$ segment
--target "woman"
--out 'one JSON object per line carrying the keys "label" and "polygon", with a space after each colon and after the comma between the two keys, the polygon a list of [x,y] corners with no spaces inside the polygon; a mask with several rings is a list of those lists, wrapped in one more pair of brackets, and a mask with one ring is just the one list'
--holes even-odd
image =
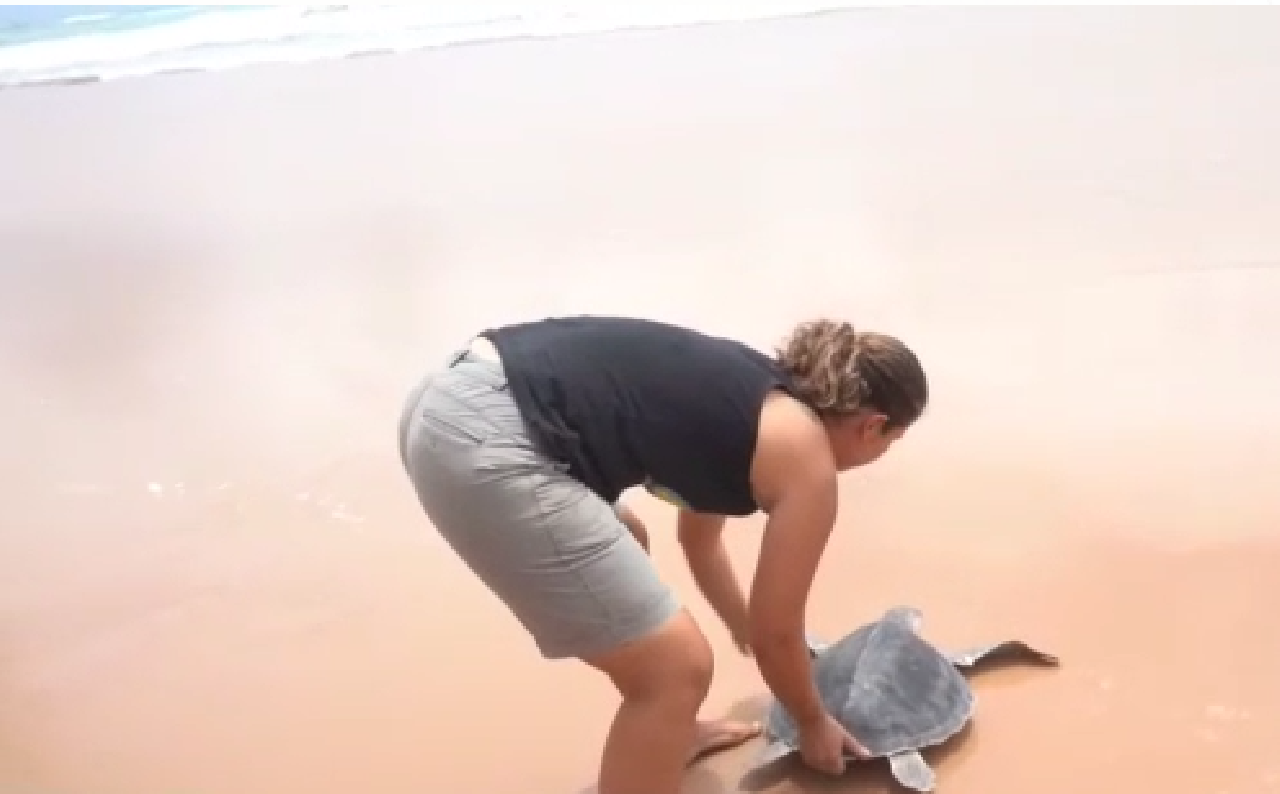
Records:
{"label": "woman", "polygon": [[[684,766],[693,757],[752,737],[754,727],[725,721],[697,722],[697,713],[710,685],[714,658],[703,633],[657,574],[646,553],[647,532],[617,500],[625,489],[639,484],[679,507],[678,534],[694,578],[740,649],[751,649],[766,683],[801,728],[801,754],[811,767],[835,773],[862,747],[825,712],[813,685],[803,626],[807,594],[837,514],[837,473],[878,459],[922,413],[927,401],[927,381],[915,354],[892,336],[856,332],[849,323],[821,320],[798,325],[774,359],[734,341],[662,323],[624,318],[579,317],[526,323],[486,331],[411,394],[399,427],[402,459],[427,516],[454,550],[521,622],[546,658],[578,658],[609,676],[623,698],[606,742],[599,780],[599,794],[677,794]],[[750,515],[761,509],[768,517],[749,600],[738,585],[720,537],[726,516]]]}

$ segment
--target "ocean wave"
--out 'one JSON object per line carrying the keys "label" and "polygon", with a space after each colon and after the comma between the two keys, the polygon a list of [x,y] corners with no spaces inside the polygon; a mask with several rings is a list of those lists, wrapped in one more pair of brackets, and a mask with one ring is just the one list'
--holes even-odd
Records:
{"label": "ocean wave", "polygon": [[64,16],[34,39],[31,32],[0,47],[0,86],[87,82],[174,71],[223,69],[255,63],[309,61],[374,52],[396,52],[470,42],[517,38],[541,38],[623,29],[765,18],[871,6],[875,4],[820,0],[649,0],[645,4],[613,2],[558,2],[475,0],[444,2],[438,0],[414,5],[168,6],[117,14],[109,5],[96,12],[82,5],[77,13]]}

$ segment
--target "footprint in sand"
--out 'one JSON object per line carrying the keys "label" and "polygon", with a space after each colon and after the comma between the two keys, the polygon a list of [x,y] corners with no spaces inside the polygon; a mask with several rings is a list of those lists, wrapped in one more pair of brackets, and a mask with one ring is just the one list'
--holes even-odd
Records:
{"label": "footprint in sand", "polygon": [[1080,700],[1088,714],[1093,717],[1099,717],[1107,713],[1111,706],[1111,700],[1117,687],[1117,682],[1111,676],[1098,674],[1089,675],[1092,680],[1092,688]]}
{"label": "footprint in sand", "polygon": [[1211,704],[1205,707],[1205,716],[1212,720],[1220,722],[1231,722],[1243,720],[1250,718],[1251,714],[1248,710],[1233,707],[1220,704]]}
{"label": "footprint in sand", "polygon": [[295,497],[296,501],[309,503],[327,513],[332,520],[347,524],[361,524],[365,522],[365,518],[349,509],[348,505],[329,496],[314,497],[310,492],[300,492]]}
{"label": "footprint in sand", "polygon": [[1214,724],[1203,726],[1196,731],[1203,741],[1216,744],[1224,741],[1224,734],[1232,724],[1247,720],[1251,717],[1251,713],[1247,710],[1219,703],[1206,705],[1203,712],[1204,718]]}

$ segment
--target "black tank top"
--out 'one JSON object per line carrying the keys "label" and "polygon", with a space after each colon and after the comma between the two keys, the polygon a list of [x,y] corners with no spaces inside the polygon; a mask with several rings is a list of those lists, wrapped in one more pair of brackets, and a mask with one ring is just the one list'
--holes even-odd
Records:
{"label": "black tank top", "polygon": [[567,465],[568,473],[612,504],[626,488],[641,485],[663,500],[701,512],[725,515],[749,515],[758,509],[749,480],[761,408],[770,389],[792,390],[787,377],[773,359],[738,342],[663,323],[629,318],[578,317],[550,319],[484,331],[500,354],[512,394],[536,444],[552,459]]}

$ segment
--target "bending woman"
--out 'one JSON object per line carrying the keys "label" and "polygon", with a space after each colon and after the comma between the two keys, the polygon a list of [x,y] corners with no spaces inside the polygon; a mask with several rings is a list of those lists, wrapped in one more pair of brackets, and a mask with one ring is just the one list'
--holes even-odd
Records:
{"label": "bending woman", "polygon": [[[927,401],[927,381],[915,354],[892,336],[856,332],[849,323],[821,320],[798,325],[774,358],[736,342],[657,322],[622,318],[582,317],[524,323],[485,331],[410,394],[400,424],[401,457],[427,516],[456,553],[518,619],[547,659],[576,657],[610,677],[623,698],[605,745],[599,780],[599,794],[677,794],[683,770],[691,757],[748,739],[755,731],[745,724],[696,720],[714,672],[712,650],[697,624],[659,577],[646,552],[648,532],[617,500],[625,489],[638,485],[679,506],[678,535],[696,582],[740,649],[751,649],[765,682],[801,728],[801,756],[816,769],[839,773],[845,756],[863,749],[826,713],[813,684],[804,634],[805,605],[814,575],[837,517],[837,473],[877,460],[922,413]],[[768,517],[749,599],[743,595],[720,538],[724,519],[760,511]]]}

